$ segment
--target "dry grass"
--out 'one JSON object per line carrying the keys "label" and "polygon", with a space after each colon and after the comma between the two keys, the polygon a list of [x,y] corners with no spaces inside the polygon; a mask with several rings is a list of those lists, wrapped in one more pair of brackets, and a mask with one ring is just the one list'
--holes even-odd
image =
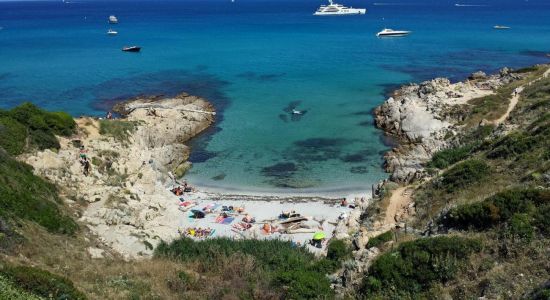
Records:
{"label": "dry grass", "polygon": [[89,299],[239,299],[246,295],[253,294],[255,299],[278,299],[280,295],[269,290],[268,283],[262,280],[261,275],[258,271],[258,266],[253,257],[240,254],[235,254],[228,257],[221,257],[215,262],[209,265],[196,261],[185,263],[165,258],[157,258],[134,261],[126,261],[116,254],[107,251],[104,259],[92,259],[87,252],[87,247],[96,247],[98,244],[90,232],[81,232],[75,237],[51,234],[33,224],[23,224],[19,231],[27,240],[17,246],[10,255],[1,255],[0,259],[19,265],[32,265],[69,278]]}

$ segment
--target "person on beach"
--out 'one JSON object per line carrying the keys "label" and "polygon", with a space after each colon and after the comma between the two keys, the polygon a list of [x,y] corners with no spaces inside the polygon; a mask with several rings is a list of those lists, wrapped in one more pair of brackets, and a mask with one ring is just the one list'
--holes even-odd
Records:
{"label": "person on beach", "polygon": [[106,117],[106,118],[110,120],[111,119],[113,118],[112,113],[109,111]]}

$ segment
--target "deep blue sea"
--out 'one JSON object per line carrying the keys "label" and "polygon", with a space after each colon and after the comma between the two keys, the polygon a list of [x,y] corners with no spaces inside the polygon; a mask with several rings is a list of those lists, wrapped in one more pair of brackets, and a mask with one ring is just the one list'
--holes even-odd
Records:
{"label": "deep blue sea", "polygon": [[[382,154],[389,148],[380,131],[374,128],[371,110],[385,99],[385,94],[399,84],[447,75],[457,80],[476,70],[494,71],[503,66],[519,67],[549,61],[545,54],[550,51],[550,2],[546,0],[463,0],[443,1],[418,0],[372,1],[342,0],[343,4],[368,8],[366,16],[318,17],[311,15],[324,0],[277,0],[93,1],[0,2],[0,108],[8,108],[24,101],[32,101],[48,109],[68,111],[74,115],[102,115],[115,101],[140,94],[174,94],[184,91],[204,97],[213,102],[219,113],[215,126],[192,142],[194,167],[187,177],[193,183],[203,186],[258,190],[368,190],[371,184],[385,177],[382,167]],[[384,27],[414,31],[407,38],[379,39],[374,35]],[[121,46],[134,44],[144,47],[141,53],[122,53]],[[120,24],[110,26],[106,20],[112,13],[119,18]],[[288,111],[294,107],[308,112],[295,118]],[[510,30],[493,30],[496,24],[511,26]],[[107,36],[106,31],[111,27],[118,31],[118,36]],[[472,5],[456,7],[455,3]]]}

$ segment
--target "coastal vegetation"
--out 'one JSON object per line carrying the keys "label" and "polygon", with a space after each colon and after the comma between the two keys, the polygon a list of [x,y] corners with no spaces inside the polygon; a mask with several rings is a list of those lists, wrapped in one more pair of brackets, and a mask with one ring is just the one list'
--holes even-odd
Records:
{"label": "coastal vegetation", "polygon": [[11,155],[18,155],[27,150],[36,149],[40,150],[49,149],[59,149],[60,145],[55,135],[68,136],[74,133],[76,128],[76,124],[71,116],[63,112],[49,112],[41,109],[31,103],[24,103],[10,110],[0,110],[0,146]]}
{"label": "coastal vegetation", "polygon": [[51,232],[67,234],[74,234],[78,228],[76,222],[64,212],[63,205],[58,193],[58,189],[52,184],[33,174],[32,167],[24,163],[18,161],[9,156],[4,150],[0,149],[0,196],[0,217],[12,219],[13,221],[24,220],[35,222]]}
{"label": "coastal vegetation", "polygon": [[428,294],[434,283],[444,283],[454,278],[464,263],[472,253],[480,252],[482,248],[480,240],[471,239],[454,236],[449,237],[443,236],[432,238],[423,238],[400,244],[398,248],[385,253],[376,259],[369,270],[369,276],[365,277],[361,293],[367,299],[399,299],[422,298],[432,298],[438,294]]}
{"label": "coastal vegetation", "polygon": [[110,136],[116,140],[125,143],[127,143],[130,136],[137,128],[137,122],[133,121],[123,120],[100,120],[99,125],[100,125],[99,132],[100,134]]}
{"label": "coastal vegetation", "polygon": [[[538,66],[514,72],[525,77],[500,88],[495,95],[469,101],[469,107],[462,111],[466,125],[453,140],[454,146],[436,153],[426,165],[429,170],[426,180],[414,183],[415,216],[407,221],[418,233],[413,241],[396,239],[390,248],[379,247],[383,251],[365,274],[360,294],[365,299],[409,299],[450,297],[458,300],[479,297],[496,298],[548,299],[548,265],[550,202],[550,118],[548,112],[550,108],[550,78],[540,77],[546,68]],[[521,85],[526,85],[505,126],[478,125],[482,119],[493,120],[506,110],[508,102],[503,96],[510,97],[513,89]],[[379,244],[380,235],[369,240],[369,244]],[[382,203],[388,197],[380,197]],[[434,234],[438,237],[425,237]]]}
{"label": "coastal vegetation", "polygon": [[[234,240],[226,238],[219,238],[202,241],[195,241],[185,238],[173,242],[169,244],[161,243],[154,252],[157,257],[164,257],[186,262],[199,263],[205,271],[214,271],[222,268],[221,264],[225,264],[230,260],[236,260],[257,266],[253,272],[241,274],[241,291],[244,298],[252,297],[260,280],[266,287],[289,299],[307,299],[332,297],[332,291],[326,275],[335,271],[342,261],[350,257],[351,251],[344,242],[336,240],[329,244],[327,258],[318,259],[304,247],[300,247],[289,242],[277,240]],[[187,275],[183,275],[180,282],[176,286],[184,285],[190,280]]]}

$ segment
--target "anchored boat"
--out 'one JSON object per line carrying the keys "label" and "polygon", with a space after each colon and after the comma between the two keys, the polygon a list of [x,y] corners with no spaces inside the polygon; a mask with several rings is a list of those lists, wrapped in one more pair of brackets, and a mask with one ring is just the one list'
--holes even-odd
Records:
{"label": "anchored boat", "polygon": [[367,9],[363,8],[357,8],[342,6],[344,5],[334,3],[332,0],[329,0],[329,5],[321,5],[318,10],[313,14],[318,16],[337,15],[354,15],[365,14]]}
{"label": "anchored boat", "polygon": [[386,28],[376,34],[377,37],[398,37],[405,36],[411,33],[411,31],[407,31],[395,30]]}
{"label": "anchored boat", "polygon": [[136,46],[126,46],[128,47],[124,47],[123,46],[122,51],[127,52],[140,52],[141,48],[142,47]]}

